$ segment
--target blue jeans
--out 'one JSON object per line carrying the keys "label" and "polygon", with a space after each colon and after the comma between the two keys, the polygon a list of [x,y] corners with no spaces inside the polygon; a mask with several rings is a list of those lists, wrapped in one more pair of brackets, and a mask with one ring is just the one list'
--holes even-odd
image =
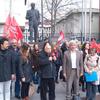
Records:
{"label": "blue jeans", "polygon": [[96,94],[97,86],[95,84],[94,86],[92,82],[87,82],[86,84],[86,88],[87,92],[86,90],[86,96],[87,100],[96,100]]}
{"label": "blue jeans", "polygon": [[11,81],[10,80],[5,82],[0,82],[0,100],[10,100],[10,91]]}
{"label": "blue jeans", "polygon": [[20,96],[20,91],[21,89],[20,82],[19,78],[16,77],[15,88],[15,96]]}

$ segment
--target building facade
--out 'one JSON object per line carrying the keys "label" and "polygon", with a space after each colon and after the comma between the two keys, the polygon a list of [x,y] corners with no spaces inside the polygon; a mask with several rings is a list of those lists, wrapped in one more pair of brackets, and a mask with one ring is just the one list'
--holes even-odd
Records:
{"label": "building facade", "polygon": [[[83,11],[83,18],[82,15],[82,10],[80,9],[76,10],[73,10],[66,14],[67,15],[56,23],[56,33],[58,33],[62,30],[64,33],[67,39],[68,38],[76,38],[74,37],[78,38],[85,37],[87,41],[89,39],[90,33],[89,35],[90,29],[89,27],[90,23],[90,18],[89,9],[86,10],[86,19],[84,19],[84,17],[85,13]],[[99,9],[92,9],[91,25],[91,37],[95,37],[97,40],[99,37],[99,33],[100,35],[99,30],[99,16],[100,12],[99,14]],[[85,34],[86,32],[86,38],[85,36],[84,32]],[[87,23],[84,23],[85,22]]]}

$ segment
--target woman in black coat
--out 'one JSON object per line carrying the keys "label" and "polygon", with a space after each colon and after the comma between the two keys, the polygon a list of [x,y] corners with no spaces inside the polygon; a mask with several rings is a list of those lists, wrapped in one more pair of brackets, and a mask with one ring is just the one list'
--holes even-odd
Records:
{"label": "woman in black coat", "polygon": [[46,42],[43,47],[43,51],[40,52],[39,58],[40,70],[41,74],[40,75],[41,79],[40,86],[41,90],[40,88],[40,94],[41,100],[47,100],[47,96],[46,96],[48,92],[49,96],[49,100],[55,100],[55,82],[56,68],[54,63],[56,59],[55,57],[52,57],[51,52],[51,45],[47,42]]}
{"label": "woman in black coat", "polygon": [[28,44],[23,44],[21,48],[20,64],[20,68],[19,66],[20,72],[22,86],[21,89],[21,96],[23,100],[29,100],[29,99],[28,95],[30,82],[32,81],[32,67],[30,57],[30,52],[29,54],[30,49]]}

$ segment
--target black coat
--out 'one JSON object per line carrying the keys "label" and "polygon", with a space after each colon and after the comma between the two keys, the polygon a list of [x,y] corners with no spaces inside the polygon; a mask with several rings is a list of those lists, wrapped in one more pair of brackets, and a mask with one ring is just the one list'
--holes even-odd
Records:
{"label": "black coat", "polygon": [[49,61],[49,56],[43,51],[41,52],[40,53],[39,58],[39,62],[41,74],[41,78],[55,78],[56,72],[56,68],[54,62],[55,61]]}
{"label": "black coat", "polygon": [[25,82],[31,82],[32,80],[32,70],[31,61],[30,60],[26,61],[23,60],[21,56],[20,57],[20,67],[19,68],[21,80],[23,78],[25,78]]}
{"label": "black coat", "polygon": [[11,50],[7,49],[8,50],[0,50],[0,82],[4,82],[10,80],[11,80],[11,74],[15,74],[15,61],[14,60],[16,59],[13,59],[14,54],[13,53]]}
{"label": "black coat", "polygon": [[13,51],[12,52],[14,53],[13,59],[15,59],[15,69],[16,77],[19,77],[20,73],[19,75],[19,69],[20,63],[19,65],[20,59],[20,49],[18,48],[16,48],[16,51],[11,45],[9,49]]}
{"label": "black coat", "polygon": [[39,56],[38,58],[39,54],[40,53],[35,53],[34,51],[32,52],[31,53],[31,60],[32,66],[34,66],[33,70],[34,72],[39,70],[40,69],[39,62]]}

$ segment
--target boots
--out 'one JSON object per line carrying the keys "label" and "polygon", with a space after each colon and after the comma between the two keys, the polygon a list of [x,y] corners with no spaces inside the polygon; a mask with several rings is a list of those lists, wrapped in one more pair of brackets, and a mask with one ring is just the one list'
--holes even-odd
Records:
{"label": "boots", "polygon": [[29,97],[26,97],[21,100],[29,100]]}
{"label": "boots", "polygon": [[29,100],[29,97],[26,97],[26,100]]}

